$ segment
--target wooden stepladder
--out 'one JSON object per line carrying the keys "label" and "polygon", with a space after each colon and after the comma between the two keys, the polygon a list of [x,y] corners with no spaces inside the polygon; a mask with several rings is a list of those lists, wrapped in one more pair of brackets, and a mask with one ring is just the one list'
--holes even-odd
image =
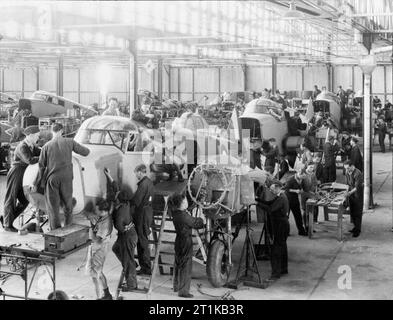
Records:
{"label": "wooden stepladder", "polygon": [[164,209],[162,213],[161,224],[160,226],[158,238],[154,245],[155,245],[155,254],[153,264],[152,272],[149,283],[147,294],[151,294],[153,286],[154,279],[155,279],[158,267],[163,264],[161,258],[161,254],[160,254],[162,243],[162,238],[164,233],[166,220],[168,211],[168,202],[169,196],[164,196]]}

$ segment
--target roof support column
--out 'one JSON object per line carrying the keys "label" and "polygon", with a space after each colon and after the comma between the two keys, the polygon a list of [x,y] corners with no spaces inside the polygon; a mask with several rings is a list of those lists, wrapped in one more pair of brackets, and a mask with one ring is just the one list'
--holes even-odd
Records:
{"label": "roof support column", "polygon": [[4,74],[4,68],[2,68],[1,71],[1,91],[4,92],[5,85],[4,82],[4,77],[5,79]]}
{"label": "roof support column", "polygon": [[80,87],[81,81],[80,82],[81,78],[81,71],[79,67],[77,70],[78,71],[77,74],[78,82],[77,80],[77,85],[78,103],[82,102],[81,101],[81,85]]}
{"label": "roof support column", "polygon": [[171,98],[171,89],[172,91],[171,84],[171,67],[169,64],[167,69],[168,83],[168,96],[170,100]]}
{"label": "roof support column", "polygon": [[162,101],[162,96],[163,96],[162,92],[163,86],[163,62],[162,58],[159,58],[157,64],[157,75],[158,79],[157,84],[158,88],[157,89],[159,100]]}
{"label": "roof support column", "polygon": [[304,85],[304,80],[305,76],[304,78],[305,72],[305,68],[303,65],[301,68],[301,90],[303,91],[305,90]]}
{"label": "roof support column", "polygon": [[58,61],[57,80],[57,95],[62,96],[63,96],[63,83],[64,65],[64,60],[63,55],[60,55]]}
{"label": "roof support column", "polygon": [[274,94],[277,89],[277,62],[278,58],[274,56],[272,58],[272,94]]}
{"label": "roof support column", "polygon": [[248,91],[249,87],[248,89],[248,68],[246,64],[245,64],[241,66],[242,68],[244,79],[243,84],[244,91]]}
{"label": "roof support column", "polygon": [[138,77],[137,56],[136,41],[134,40],[130,40],[128,41],[129,63],[129,106],[130,118],[131,118],[134,111],[137,106],[138,102],[137,91],[138,93]]}
{"label": "roof support column", "polygon": [[372,192],[372,124],[372,120],[371,113],[372,115],[371,94],[371,77],[372,73],[376,66],[375,59],[371,56],[366,56],[360,63],[364,76],[364,93],[363,124],[364,150],[364,199],[363,210],[365,211],[370,209],[373,207]]}
{"label": "roof support column", "polygon": [[39,72],[39,67],[37,64],[36,71],[36,90],[38,91],[40,86],[39,83],[40,85]]}
{"label": "roof support column", "polygon": [[193,66],[192,68],[192,101],[196,100],[195,99],[195,70]]}
{"label": "roof support column", "polygon": [[329,62],[327,65],[328,78],[328,82],[327,89],[329,92],[333,92],[333,80],[334,82],[333,75],[333,67]]}
{"label": "roof support column", "polygon": [[22,79],[21,81],[22,85],[21,92],[21,96],[24,97],[25,83],[25,70],[23,67],[22,72]]}

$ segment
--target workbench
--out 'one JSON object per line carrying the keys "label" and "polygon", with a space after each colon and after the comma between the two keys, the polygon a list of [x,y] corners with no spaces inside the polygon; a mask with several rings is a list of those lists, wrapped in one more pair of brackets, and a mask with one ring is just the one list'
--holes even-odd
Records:
{"label": "workbench", "polygon": [[[53,287],[53,293],[56,289],[56,260],[61,259],[89,245],[89,242],[63,254],[54,253],[45,251],[45,246],[43,234],[37,233],[30,233],[26,235],[20,235],[17,233],[4,231],[0,231],[0,261],[4,259],[12,262],[11,266],[7,263],[10,270],[5,270],[2,264],[0,264],[0,275],[8,277],[13,276],[21,276],[25,284],[24,295],[22,296],[14,294],[10,294],[5,292],[0,289],[0,297],[2,296],[4,301],[6,297],[8,297],[29,300],[38,300],[28,296],[39,267],[44,266],[51,280]],[[28,271],[30,270],[34,271],[31,280],[28,276]],[[17,265],[17,270],[12,270]]]}
{"label": "workbench", "polygon": [[306,203],[306,215],[308,218],[308,236],[311,240],[314,230],[314,208],[323,207],[325,214],[337,214],[337,237],[338,241],[343,241],[343,215],[347,213],[344,204],[345,199],[339,198],[329,202],[313,199],[308,199]]}

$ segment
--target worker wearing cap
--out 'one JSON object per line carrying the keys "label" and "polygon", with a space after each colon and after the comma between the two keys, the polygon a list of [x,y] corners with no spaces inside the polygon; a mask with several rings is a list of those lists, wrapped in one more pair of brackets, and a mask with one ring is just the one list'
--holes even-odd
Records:
{"label": "worker wearing cap", "polygon": [[351,162],[353,163],[356,168],[362,172],[363,172],[363,160],[362,155],[360,149],[358,145],[358,140],[356,137],[352,137],[350,141],[351,146],[350,157]]}
{"label": "worker wearing cap", "polygon": [[285,185],[286,195],[288,199],[290,212],[292,211],[298,231],[298,235],[305,236],[307,235],[303,222],[300,205],[299,197],[303,192],[303,181],[305,177],[305,170],[302,168],[297,171],[295,175],[290,178]]}
{"label": "worker wearing cap", "polygon": [[134,206],[134,221],[138,238],[137,249],[139,264],[141,268],[138,272],[139,275],[151,275],[151,265],[148,238],[151,232],[150,228],[153,220],[152,200],[154,193],[154,185],[147,175],[147,169],[145,165],[141,164],[136,167],[134,171],[139,182],[137,183],[138,187],[136,192],[131,200],[131,205]]}
{"label": "worker wearing cap", "polygon": [[38,126],[31,126],[24,129],[25,139],[19,143],[15,151],[12,166],[7,176],[6,194],[4,204],[4,217],[1,217],[2,223],[5,230],[15,232],[17,231],[12,225],[14,221],[26,208],[28,204],[28,200],[25,198],[22,184],[24,173],[28,165],[37,163],[40,155],[40,149],[36,146],[39,138],[39,130]]}
{"label": "worker wearing cap", "polygon": [[[344,162],[350,157],[351,147],[350,141],[352,139],[347,131],[343,131],[342,133],[341,146],[341,158],[342,162]],[[343,172],[344,174],[346,173],[344,172]]]}
{"label": "worker wearing cap", "polygon": [[282,189],[282,185],[279,183],[274,183],[270,186],[270,190],[276,197],[271,201],[264,201],[263,199],[257,198],[258,206],[269,212],[271,218],[273,233],[273,243],[271,253],[271,263],[272,273],[269,280],[275,280],[288,273],[288,263],[287,238],[289,234],[289,223],[288,219],[289,205],[288,199],[285,193]]}
{"label": "worker wearing cap", "polygon": [[324,156],[323,154],[324,160],[323,158],[324,174],[324,182],[332,182],[336,181],[336,154],[339,150],[338,142],[337,139],[332,136],[329,136],[328,140],[325,144],[323,148]]}
{"label": "worker wearing cap", "polygon": [[73,166],[72,163],[72,152],[85,156],[89,155],[90,150],[76,142],[71,138],[65,138],[62,136],[63,132],[63,126],[58,123],[52,124],[52,132],[53,136],[51,140],[43,146],[39,161],[39,173],[35,185],[44,189],[47,213],[49,217],[50,227],[53,230],[61,227],[59,212],[61,201],[64,205],[65,225],[70,225],[72,221]]}
{"label": "worker wearing cap", "polygon": [[387,130],[387,126],[383,116],[380,116],[377,120],[375,124],[375,128],[376,132],[378,135],[378,139],[382,154],[383,153],[385,153],[385,146],[384,141],[386,136]]}
{"label": "worker wearing cap", "polygon": [[360,170],[355,167],[351,160],[344,161],[344,165],[346,174],[346,183],[349,187],[349,191],[346,195],[348,199],[350,211],[351,219],[355,227],[350,231],[354,237],[358,237],[361,233],[361,229],[363,209],[363,175]]}

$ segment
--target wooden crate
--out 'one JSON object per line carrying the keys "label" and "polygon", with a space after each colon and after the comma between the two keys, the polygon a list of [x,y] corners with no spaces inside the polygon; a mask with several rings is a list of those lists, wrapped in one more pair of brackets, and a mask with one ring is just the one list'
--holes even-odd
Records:
{"label": "wooden crate", "polygon": [[75,249],[85,244],[89,241],[89,227],[84,226],[76,224],[72,224],[63,228],[56,229],[44,234],[45,251],[62,254],[66,253]]}

